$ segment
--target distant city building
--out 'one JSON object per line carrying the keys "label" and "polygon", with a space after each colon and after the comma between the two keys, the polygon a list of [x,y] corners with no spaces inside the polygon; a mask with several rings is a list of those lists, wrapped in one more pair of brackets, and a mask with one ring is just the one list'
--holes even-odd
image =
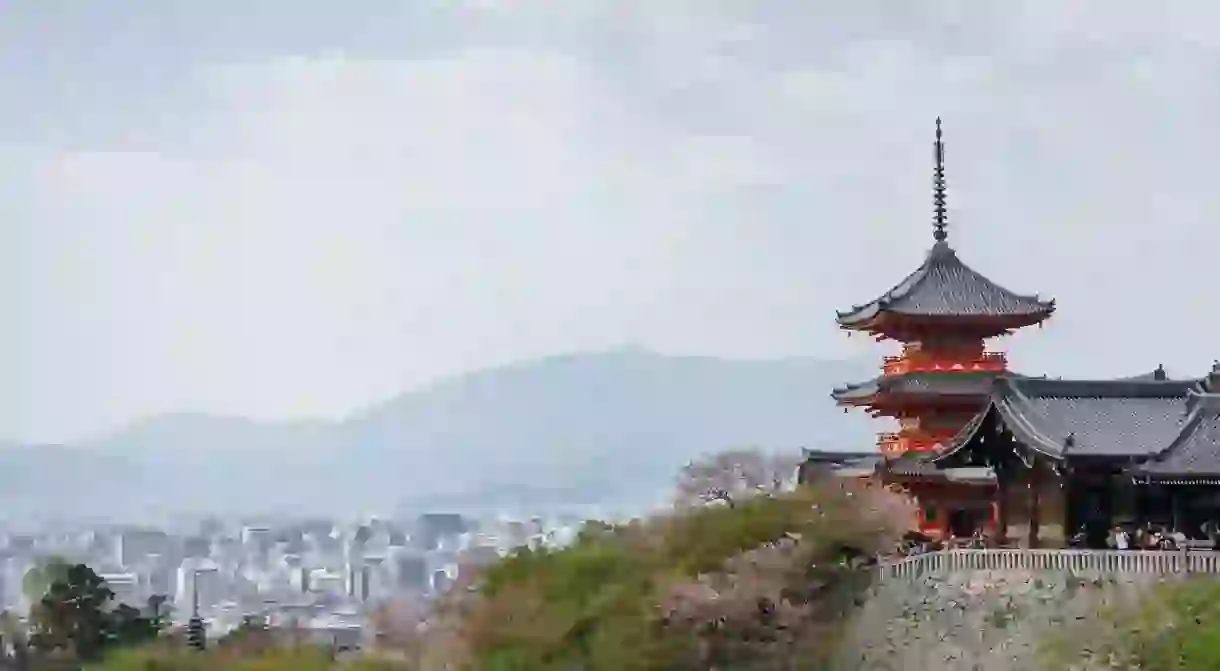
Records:
{"label": "distant city building", "polygon": [[141,597],[140,578],[136,573],[107,573],[98,575],[104,582],[106,587],[114,593],[114,603],[121,603],[136,607],[141,606],[144,601]]}
{"label": "distant city building", "polygon": [[114,562],[125,569],[140,563],[150,555],[167,555],[170,550],[170,539],[168,534],[160,530],[133,529],[123,531],[116,539],[114,548],[115,552]]}
{"label": "distant city building", "polygon": [[445,593],[452,583],[452,579],[444,569],[440,569],[433,572],[430,586],[432,593],[437,595]]}
{"label": "distant city building", "polygon": [[270,528],[266,526],[256,525],[250,525],[243,527],[241,534],[241,545],[247,549],[260,553],[265,553],[269,551],[274,544],[274,537]]}
{"label": "distant city building", "polygon": [[224,595],[224,585],[217,565],[209,560],[187,560],[182,563],[178,570],[175,598],[175,604],[180,608],[192,603],[192,598],[197,588],[199,607],[205,609],[212,608],[222,600]]}
{"label": "distant city building", "polygon": [[424,549],[435,549],[441,537],[454,536],[463,533],[467,530],[467,522],[460,514],[452,513],[428,513],[420,516],[416,524],[418,537]]}
{"label": "distant city building", "polygon": [[346,593],[346,579],[345,575],[322,569],[318,569],[311,572],[309,579],[309,590],[315,593],[336,596],[342,595]]}

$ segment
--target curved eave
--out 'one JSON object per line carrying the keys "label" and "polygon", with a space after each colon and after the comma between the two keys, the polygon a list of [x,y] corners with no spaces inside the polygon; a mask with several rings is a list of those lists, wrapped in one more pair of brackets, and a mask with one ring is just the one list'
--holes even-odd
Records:
{"label": "curved eave", "polygon": [[998,334],[1043,323],[1053,316],[1056,304],[1053,299],[1042,304],[1040,308],[1026,313],[991,314],[986,313],[928,314],[894,308],[875,306],[847,316],[837,315],[836,322],[841,330],[883,334],[890,331],[917,328],[951,328],[969,325],[974,329]]}
{"label": "curved eave", "polygon": [[[853,330],[875,330],[887,316],[953,321],[968,319],[996,320],[1013,324],[1010,328],[1018,328],[1042,322],[1054,312],[1055,300],[1042,300],[1036,295],[1018,294],[991,280],[961,261],[954,250],[943,242],[938,242],[929,250],[923,263],[894,287],[871,301],[837,313],[836,318],[841,328]],[[982,305],[966,306],[951,299],[932,308],[925,304],[923,308],[907,305],[912,301],[919,303],[921,290],[934,296],[972,295],[989,297]],[[998,301],[989,307],[987,303],[992,299]],[[930,296],[924,295],[921,300],[927,301]]]}
{"label": "curved eave", "polygon": [[1027,400],[1009,382],[1009,378],[997,378],[989,404],[973,418],[950,442],[934,460],[941,467],[954,462],[952,457],[976,441],[987,417],[992,414],[1006,427],[1016,441],[1034,452],[1055,460],[1061,460],[1064,455],[1065,444],[1041,432],[1035,419],[1024,410]]}
{"label": "curved eave", "polygon": [[1027,400],[1018,394],[1001,394],[994,403],[1002,421],[1017,442],[1042,455],[1057,460],[1062,459],[1065,447],[1064,443],[1041,432],[1033,414],[1025,412]]}
{"label": "curved eave", "polygon": [[[987,398],[992,383],[1000,372],[918,372],[901,375],[883,375],[866,382],[851,384],[832,390],[831,397],[841,405],[871,405],[887,400],[943,399],[966,400],[983,400]],[[952,387],[947,385],[960,385],[964,383],[977,384],[977,388]],[[923,384],[924,388],[903,388],[910,384]]]}
{"label": "curved eave", "polygon": [[1193,395],[1195,403],[1181,430],[1171,443],[1153,457],[1133,469],[1135,475],[1154,482],[1169,480],[1220,478],[1220,461],[1216,454],[1217,438],[1220,434],[1220,417],[1217,406],[1220,397],[1212,394]]}
{"label": "curved eave", "polygon": [[837,403],[845,405],[853,405],[866,404],[870,400],[874,399],[880,394],[880,378],[860,383],[848,383],[843,387],[832,389],[831,396]]}
{"label": "curved eave", "polygon": [[950,458],[959,452],[967,445],[971,443],[984,423],[987,417],[994,410],[994,404],[991,403],[977,414],[945,445],[940,450],[932,461],[939,467],[943,464],[947,464],[951,462]]}

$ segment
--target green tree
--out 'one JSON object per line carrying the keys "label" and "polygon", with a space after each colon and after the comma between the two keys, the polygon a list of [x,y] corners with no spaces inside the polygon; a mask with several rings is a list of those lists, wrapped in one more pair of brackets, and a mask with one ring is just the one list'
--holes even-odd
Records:
{"label": "green tree", "polygon": [[60,556],[50,556],[39,560],[24,574],[22,582],[22,593],[31,604],[36,604],[45,596],[53,583],[66,580],[68,572],[72,564]]}
{"label": "green tree", "polygon": [[[709,468],[698,481],[716,480],[714,496],[700,497],[669,515],[618,526],[590,525],[574,544],[561,550],[523,549],[485,570],[474,593],[454,594],[458,599],[473,595],[458,626],[473,659],[472,668],[556,671],[577,668],[592,671],[664,671],[718,668],[740,670],[790,668],[794,659],[813,667],[834,655],[845,616],[865,594],[873,575],[866,558],[891,549],[912,518],[909,499],[889,491],[855,482],[825,481],[787,492],[768,474],[737,487],[740,471],[732,470],[723,479]],[[718,461],[733,470],[736,452]],[[698,501],[721,502],[729,505],[697,505]]]}
{"label": "green tree", "polygon": [[95,659],[113,636],[113,627],[105,608],[115,595],[94,571],[84,564],[76,564],[68,569],[64,579],[54,581],[43,598],[32,607],[30,615],[31,631],[30,641],[32,646],[41,651],[67,650],[83,661]]}
{"label": "green tree", "polygon": [[145,614],[138,609],[126,604],[120,604],[105,616],[105,639],[107,645],[119,645],[123,646],[138,645],[157,638],[166,624],[159,615]]}

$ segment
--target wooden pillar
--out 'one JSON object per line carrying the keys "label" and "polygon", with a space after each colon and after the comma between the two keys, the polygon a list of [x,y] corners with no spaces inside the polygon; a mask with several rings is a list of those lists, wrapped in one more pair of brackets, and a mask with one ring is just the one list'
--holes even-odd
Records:
{"label": "wooden pillar", "polygon": [[1069,539],[1078,533],[1083,523],[1081,512],[1080,491],[1074,476],[1070,475],[1064,478],[1064,522],[1065,536]]}
{"label": "wooden pillar", "polygon": [[1010,484],[1007,469],[1001,469],[997,472],[996,509],[995,531],[997,542],[1002,543],[1007,541],[1009,513],[1008,498],[1010,494]]}
{"label": "wooden pillar", "polygon": [[1028,540],[1028,547],[1032,549],[1039,547],[1039,531],[1040,499],[1042,478],[1039,463],[1035,460],[1028,471],[1029,503]]}
{"label": "wooden pillar", "polygon": [[1149,508],[1149,497],[1148,486],[1143,484],[1135,484],[1135,521],[1136,527],[1141,529],[1147,527]]}

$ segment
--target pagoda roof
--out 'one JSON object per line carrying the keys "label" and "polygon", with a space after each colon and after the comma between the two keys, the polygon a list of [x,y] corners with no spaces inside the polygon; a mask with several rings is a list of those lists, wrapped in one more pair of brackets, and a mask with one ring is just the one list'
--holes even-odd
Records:
{"label": "pagoda roof", "polygon": [[1054,300],[1041,300],[1038,296],[1018,294],[996,283],[964,263],[946,241],[940,240],[935,243],[920,266],[897,285],[871,301],[836,314],[841,328],[871,330],[878,318],[887,313],[897,316],[941,320],[951,319],[1004,320],[1010,329],[1042,322],[1054,312]]}
{"label": "pagoda roof", "polygon": [[993,381],[999,374],[995,372],[926,371],[909,373],[898,375],[883,375],[861,383],[848,383],[843,387],[832,390],[832,396],[837,402],[847,404],[864,402],[880,395],[908,396],[915,395],[956,396],[987,396]]}
{"label": "pagoda roof", "polygon": [[1001,422],[1016,440],[1030,450],[1054,460],[1101,457],[1128,460],[1146,459],[1162,452],[1178,438],[1186,426],[1186,403],[1189,393],[1199,385],[1199,380],[1148,379],[1144,377],[1113,380],[1066,380],[1005,376],[994,380],[988,405],[937,455],[936,462],[941,466],[957,462],[951,457],[974,443],[990,420]]}
{"label": "pagoda roof", "polygon": [[922,480],[934,479],[947,481],[985,484],[995,482],[995,474],[991,469],[978,467],[952,468],[941,468],[935,463],[936,453],[910,451],[884,462],[883,469],[886,474],[900,478],[912,478]]}

